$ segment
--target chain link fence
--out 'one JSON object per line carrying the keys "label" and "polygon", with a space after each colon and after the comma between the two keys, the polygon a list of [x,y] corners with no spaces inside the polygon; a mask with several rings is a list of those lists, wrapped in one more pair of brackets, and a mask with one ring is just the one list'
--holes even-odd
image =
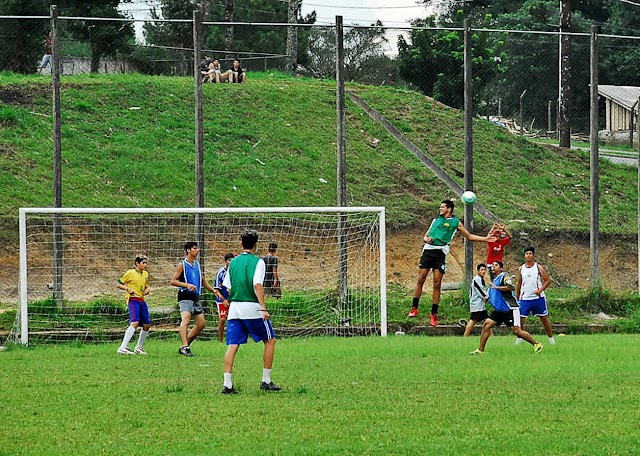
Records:
{"label": "chain link fence", "polygon": [[[472,29],[473,113],[521,134],[556,137],[558,132],[561,63],[560,34],[556,31]],[[377,85],[388,85],[418,91],[451,107],[462,109],[464,104],[464,29],[458,28],[417,27],[393,29],[377,24],[371,27],[345,26],[343,32],[344,63],[343,72],[345,81]],[[138,21],[142,32],[136,32],[135,21],[119,18],[65,17],[60,10],[55,32],[59,42],[61,75],[133,73],[172,76],[192,76],[194,72],[194,19]],[[235,59],[247,73],[281,72],[316,78],[336,78],[336,26],[280,23],[225,23],[204,21],[200,29],[200,69],[207,82],[214,80],[205,76],[215,59],[220,62],[219,72],[224,74],[232,70]],[[38,16],[0,16],[0,70],[28,74],[51,74],[52,18],[46,15]],[[572,33],[571,37],[567,103],[572,134],[588,136],[589,123],[590,38],[588,33]],[[637,53],[637,39],[605,35],[599,42],[599,53],[605,58],[599,76],[600,84],[630,86],[637,84],[638,65],[617,57]],[[600,129],[608,128],[604,98],[601,102]]]}

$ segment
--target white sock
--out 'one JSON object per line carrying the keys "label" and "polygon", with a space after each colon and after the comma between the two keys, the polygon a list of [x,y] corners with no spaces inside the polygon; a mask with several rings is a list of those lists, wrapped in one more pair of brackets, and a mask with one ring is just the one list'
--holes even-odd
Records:
{"label": "white sock", "polygon": [[138,341],[136,347],[137,348],[142,348],[147,337],[149,333],[149,331],[147,331],[141,330]]}
{"label": "white sock", "polygon": [[227,388],[231,388],[233,387],[232,378],[232,373],[229,373],[225,372],[224,375],[224,381],[223,386]]}
{"label": "white sock", "polygon": [[555,339],[552,335],[550,338],[549,336],[549,343],[553,345],[556,343]]}
{"label": "white sock", "polygon": [[128,345],[136,330],[136,328],[132,326],[129,326],[125,332],[122,343],[120,347],[121,348],[127,348]]}
{"label": "white sock", "polygon": [[520,344],[523,340],[522,338],[518,337],[516,337],[515,343],[516,345]]}
{"label": "white sock", "polygon": [[269,383],[271,383],[271,369],[263,368],[263,371],[262,382]]}

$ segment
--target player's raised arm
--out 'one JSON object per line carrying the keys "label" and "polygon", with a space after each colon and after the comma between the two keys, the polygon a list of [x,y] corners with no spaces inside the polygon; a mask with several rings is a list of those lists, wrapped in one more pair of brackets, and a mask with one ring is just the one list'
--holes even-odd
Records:
{"label": "player's raised arm", "polygon": [[471,241],[478,242],[494,242],[498,239],[494,236],[481,236],[470,233],[463,224],[462,222],[459,222],[458,231],[466,238]]}

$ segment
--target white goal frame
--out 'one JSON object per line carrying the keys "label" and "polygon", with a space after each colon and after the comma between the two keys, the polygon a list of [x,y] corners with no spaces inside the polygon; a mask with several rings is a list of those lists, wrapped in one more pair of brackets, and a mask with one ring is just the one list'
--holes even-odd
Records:
{"label": "white goal frame", "polygon": [[85,214],[105,215],[112,214],[181,214],[185,215],[194,214],[218,214],[279,213],[324,213],[345,214],[362,212],[377,213],[379,218],[379,251],[380,333],[382,337],[387,337],[387,299],[386,270],[386,234],[385,207],[377,206],[368,207],[295,207],[213,208],[53,208],[19,208],[19,298],[18,308],[19,318],[20,336],[19,342],[26,346],[29,342],[28,283],[27,218],[28,214],[48,214],[52,215]]}

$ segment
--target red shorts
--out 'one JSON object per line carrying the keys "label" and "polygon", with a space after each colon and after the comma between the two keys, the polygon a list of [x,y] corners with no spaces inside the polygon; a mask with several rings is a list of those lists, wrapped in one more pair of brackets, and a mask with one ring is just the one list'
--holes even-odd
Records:
{"label": "red shorts", "polygon": [[217,306],[218,314],[220,319],[226,319],[228,315],[229,306],[225,304],[220,302],[216,302]]}

